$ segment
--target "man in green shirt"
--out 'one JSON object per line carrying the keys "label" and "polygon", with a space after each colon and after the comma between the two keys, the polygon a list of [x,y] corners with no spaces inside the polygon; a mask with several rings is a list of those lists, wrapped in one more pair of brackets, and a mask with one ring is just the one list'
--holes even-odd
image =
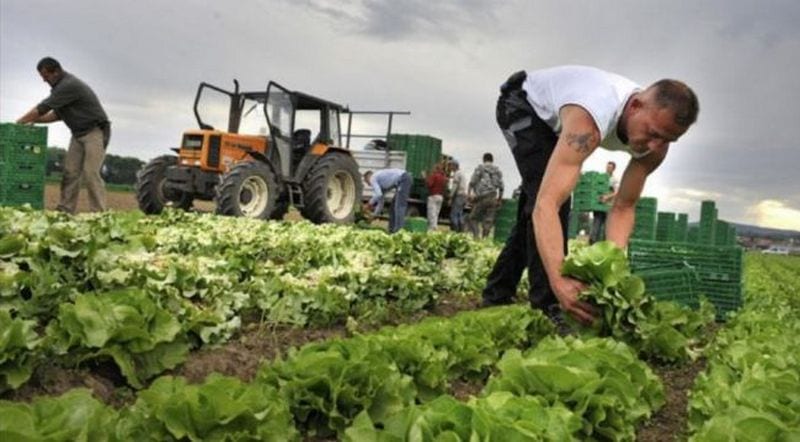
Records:
{"label": "man in green shirt", "polygon": [[47,123],[63,120],[72,133],[72,138],[64,161],[60,200],[57,210],[75,214],[79,193],[81,176],[85,181],[89,195],[90,211],[102,211],[106,209],[104,183],[101,173],[105,152],[110,136],[110,122],[95,93],[82,81],[68,72],[64,71],[58,61],[50,57],[44,57],[37,65],[37,69],[43,80],[51,86],[51,94],[16,121],[20,124]]}

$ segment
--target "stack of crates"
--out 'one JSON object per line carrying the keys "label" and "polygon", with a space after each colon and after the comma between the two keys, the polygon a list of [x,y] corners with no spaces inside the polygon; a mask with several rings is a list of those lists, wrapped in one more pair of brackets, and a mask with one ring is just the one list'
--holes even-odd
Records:
{"label": "stack of crates", "polygon": [[435,164],[441,160],[442,149],[441,147],[442,143],[440,139],[428,135],[410,134],[391,134],[387,139],[389,149],[395,151],[402,151],[406,152],[406,169],[411,175],[413,179],[412,186],[410,190],[412,197],[425,200],[427,198],[428,192],[423,173],[430,174],[433,170]]}
{"label": "stack of crates", "polygon": [[632,269],[635,273],[656,267],[685,264],[693,268],[697,273],[696,293],[701,296],[705,296],[716,306],[718,319],[722,320],[728,312],[739,309],[742,303],[743,248],[736,246],[720,246],[698,243],[680,243],[638,240],[631,240],[629,247],[629,255]]}
{"label": "stack of crates", "polygon": [[656,240],[657,199],[652,197],[641,197],[637,203],[636,208],[634,228],[632,234],[632,238],[650,240]]}
{"label": "stack of crates", "polygon": [[714,244],[717,216],[717,209],[714,201],[707,200],[701,202],[701,207],[700,222],[698,236],[698,241],[703,244]]}
{"label": "stack of crates", "polygon": [[671,239],[672,241],[681,242],[686,242],[688,239],[688,214],[684,213],[681,213],[677,215],[676,223],[675,224],[674,235]]}
{"label": "stack of crates", "polygon": [[504,199],[496,214],[494,228],[494,239],[496,242],[503,243],[507,240],[516,222],[518,201],[517,199]]}
{"label": "stack of crates", "polygon": [[582,174],[578,183],[572,195],[572,211],[586,212],[591,211],[608,211],[608,205],[600,202],[601,196],[610,192],[610,182],[608,174],[599,172],[590,171]]}
{"label": "stack of crates", "polygon": [[694,225],[696,226],[689,226],[687,229],[687,242],[694,243],[696,243],[695,244],[699,242],[699,230],[700,232],[699,226]]}
{"label": "stack of crates", "polygon": [[697,292],[697,288],[699,281],[698,275],[695,269],[683,262],[668,264],[651,267],[640,267],[635,274],[641,277],[645,284],[646,292],[658,300],[665,301],[673,301],[690,307],[695,309],[699,307],[699,300]]}
{"label": "stack of crates", "polygon": [[728,245],[728,239],[729,229],[730,225],[726,222],[721,220],[717,220],[715,224],[715,228],[714,245]]}
{"label": "stack of crates", "polygon": [[416,179],[421,179],[423,172],[431,173],[436,163],[440,161],[442,151],[441,147],[442,143],[440,139],[427,135],[399,134],[391,134],[387,139],[390,150],[402,151],[406,152],[406,170]]}
{"label": "stack of crates", "polygon": [[656,240],[661,241],[670,241],[674,237],[674,233],[676,221],[676,215],[672,212],[657,212],[656,236]]}
{"label": "stack of crates", "polygon": [[43,209],[47,153],[47,128],[39,126],[19,125],[11,123],[2,123],[0,127],[0,205],[7,206],[19,206],[27,204],[36,209]]}
{"label": "stack of crates", "polygon": [[731,224],[729,224],[728,228],[728,232],[726,244],[732,246],[738,245],[737,244],[737,234],[735,226]]}

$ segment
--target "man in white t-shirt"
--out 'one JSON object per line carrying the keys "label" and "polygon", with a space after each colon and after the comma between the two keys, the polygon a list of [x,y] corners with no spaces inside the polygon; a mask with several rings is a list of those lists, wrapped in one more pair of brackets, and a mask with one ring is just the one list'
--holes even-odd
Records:
{"label": "man in white t-shirt", "polygon": [[[616,167],[616,163],[613,161],[609,161],[606,166],[606,173],[609,177],[609,185],[608,192],[599,196],[599,202],[604,204],[610,206],[619,186],[619,181],[614,174]],[[598,242],[601,239],[607,216],[606,210],[592,210],[593,221],[590,234],[590,243]]]}
{"label": "man in white t-shirt", "polygon": [[566,252],[566,236],[571,193],[579,178],[582,164],[598,147],[629,152],[632,158],[625,170],[608,219],[606,238],[625,248],[634,224],[635,206],[648,175],[656,169],[664,159],[671,143],[677,141],[696,120],[699,107],[697,98],[692,90],[680,81],[664,79],[644,89],[627,78],[592,67],[580,66],[562,66],[541,70],[515,73],[501,86],[496,111],[497,121],[510,147],[522,179],[523,190],[519,199],[517,221],[488,279],[483,294],[483,305],[511,303],[524,268],[528,269],[530,287],[529,298],[532,305],[556,319],[560,317],[558,307],[582,323],[590,323],[598,313],[591,305],[578,299],[578,295],[586,286],[579,281],[561,275],[560,271]]}

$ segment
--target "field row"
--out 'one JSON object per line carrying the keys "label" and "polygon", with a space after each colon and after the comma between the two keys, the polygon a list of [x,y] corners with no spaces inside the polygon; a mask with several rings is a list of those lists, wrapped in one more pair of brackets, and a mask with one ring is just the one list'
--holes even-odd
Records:
{"label": "field row", "polygon": [[241,329],[243,318],[254,318],[265,324],[287,324],[298,327],[343,324],[350,318],[363,323],[380,323],[399,314],[409,314],[433,306],[443,294],[476,293],[498,251],[491,244],[476,242],[464,235],[403,233],[391,236],[379,231],[333,226],[315,226],[308,223],[275,223],[174,212],[149,218],[136,213],[108,213],[72,218],[59,213],[0,209],[0,323],[13,332],[0,350],[0,388],[19,388],[30,376],[34,369],[45,362],[71,366],[93,360],[113,360],[132,387],[143,388],[148,379],[180,364],[192,349],[226,342]]}

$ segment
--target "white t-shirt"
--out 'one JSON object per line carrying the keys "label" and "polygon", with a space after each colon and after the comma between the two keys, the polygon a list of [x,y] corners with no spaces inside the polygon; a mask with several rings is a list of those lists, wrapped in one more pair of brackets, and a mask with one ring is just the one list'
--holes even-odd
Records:
{"label": "white t-shirt", "polygon": [[571,104],[581,106],[591,115],[601,135],[600,145],[608,150],[625,151],[636,157],[644,156],[634,152],[620,140],[617,134],[617,126],[625,105],[632,94],[642,89],[639,85],[624,77],[592,67],[582,66],[562,66],[528,72],[522,87],[526,91],[528,100],[539,117],[544,121],[558,134],[561,130],[560,110],[563,106]]}
{"label": "white t-shirt", "polygon": [[609,177],[609,185],[610,189],[614,192],[617,192],[619,188],[619,184],[620,182],[618,178],[613,175]]}

